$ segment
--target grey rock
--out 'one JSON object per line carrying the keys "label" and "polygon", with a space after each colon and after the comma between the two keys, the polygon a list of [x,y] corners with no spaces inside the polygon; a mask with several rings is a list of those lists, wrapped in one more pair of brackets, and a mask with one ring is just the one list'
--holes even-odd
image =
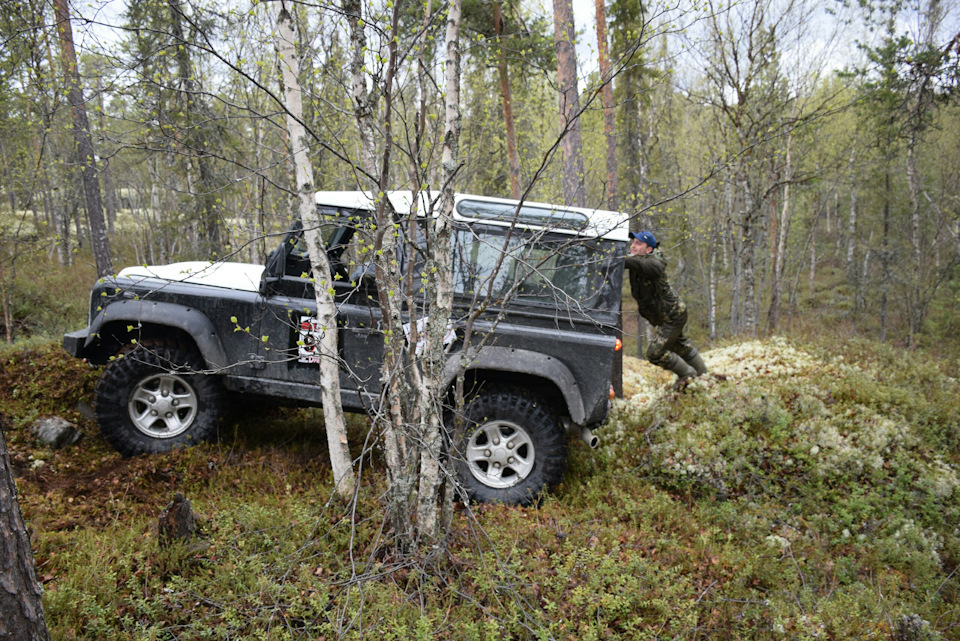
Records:
{"label": "grey rock", "polygon": [[31,429],[31,434],[40,442],[55,449],[59,449],[67,446],[76,444],[82,437],[82,433],[71,423],[60,417],[51,417],[36,421]]}
{"label": "grey rock", "polygon": [[934,641],[940,638],[940,635],[930,629],[929,623],[916,614],[901,616],[896,625],[893,636],[894,641]]}

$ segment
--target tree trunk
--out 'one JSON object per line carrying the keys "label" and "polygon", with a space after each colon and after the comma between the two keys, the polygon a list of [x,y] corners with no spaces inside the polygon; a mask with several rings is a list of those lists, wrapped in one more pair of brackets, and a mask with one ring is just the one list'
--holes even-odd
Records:
{"label": "tree trunk", "polygon": [[0,639],[21,640],[49,640],[41,599],[42,589],[37,577],[29,536],[21,515],[4,435],[4,428],[0,425],[0,545],[2,549],[0,556]]}
{"label": "tree trunk", "polygon": [[[502,9],[499,1],[494,1],[494,26],[497,37],[498,55],[498,70],[503,108],[504,122],[507,141],[508,163],[510,175],[510,182],[512,199],[521,199],[521,178],[513,113],[511,92],[508,73],[507,61],[501,40],[503,22]],[[450,20],[448,16],[448,31],[450,27]]]}
{"label": "tree trunk", "polygon": [[[413,523],[414,505],[412,500],[416,486],[417,458],[417,444],[410,437],[406,409],[411,403],[410,392],[404,372],[403,296],[397,295],[402,280],[396,259],[397,239],[394,230],[395,218],[393,209],[388,197],[390,161],[392,146],[392,87],[397,60],[396,39],[391,38],[386,72],[383,86],[379,92],[367,91],[365,65],[366,38],[360,0],[344,0],[344,12],[349,22],[351,57],[351,95],[360,141],[361,169],[364,175],[361,183],[369,184],[377,197],[376,228],[374,240],[374,260],[379,301],[382,317],[384,335],[391,338],[385,342],[381,373],[385,402],[382,413],[385,455],[389,487],[387,512],[400,548],[407,552],[414,542]],[[373,119],[377,93],[384,95],[382,134],[375,128]],[[399,19],[399,3],[394,3],[391,29],[395,32]],[[384,138],[382,161],[378,169],[376,140]],[[410,315],[411,326],[416,327],[415,318]]]}
{"label": "tree trunk", "polygon": [[[107,231],[110,236],[114,235],[117,212],[116,197],[116,192],[113,181],[113,173],[108,159],[104,158],[102,171],[104,203],[106,214]],[[103,98],[104,92],[102,74],[98,73],[97,80],[97,87],[99,106],[99,116],[100,136],[105,137],[106,128],[105,107]]]}
{"label": "tree trunk", "polygon": [[709,289],[708,304],[708,317],[709,335],[711,340],[716,339],[716,328],[717,306],[716,298],[717,284],[716,259],[717,249],[715,245],[715,241],[711,238],[710,249],[710,261],[708,285]]}
{"label": "tree trunk", "polygon": [[790,182],[792,178],[791,149],[792,135],[788,135],[786,145],[785,172],[785,183],[783,193],[783,203],[780,214],[779,225],[774,214],[771,223],[771,242],[773,252],[771,270],[771,300],[768,315],[768,328],[770,332],[776,332],[779,328],[781,308],[782,282],[785,258],[786,243],[789,230],[790,204]]}
{"label": "tree trunk", "polygon": [[873,235],[873,231],[871,233],[868,246],[864,254],[856,291],[855,310],[859,312],[865,309],[866,303],[866,282],[870,271],[869,269],[872,256],[872,251],[870,247],[872,243]]}
{"label": "tree trunk", "polygon": [[302,94],[299,79],[299,65],[296,54],[292,19],[284,4],[280,3],[277,18],[277,46],[282,83],[286,122],[295,169],[299,211],[310,258],[317,309],[317,322],[323,331],[318,344],[322,406],[336,493],[343,498],[350,498],[355,490],[356,481],[347,439],[345,422],[340,393],[338,343],[337,312],[331,289],[331,270],[320,229],[320,222],[315,202],[315,193],[308,149],[308,139],[303,123]]}
{"label": "tree trunk", "polygon": [[584,186],[584,167],[582,155],[582,143],[579,116],[580,109],[577,82],[577,67],[574,43],[576,33],[573,20],[572,0],[554,0],[555,44],[557,59],[559,98],[561,118],[561,146],[563,161],[561,180],[564,204],[570,206],[585,206]]}
{"label": "tree trunk", "polygon": [[[222,242],[222,234],[220,218],[220,208],[217,197],[213,164],[208,151],[209,146],[218,142],[209,138],[209,126],[191,122],[184,137],[183,145],[186,149],[188,177],[192,171],[195,163],[198,178],[190,187],[189,191],[195,204],[197,237],[203,241],[204,250],[215,256],[219,253]],[[170,13],[170,30],[176,47],[178,108],[185,114],[198,114],[201,122],[211,119],[210,110],[206,107],[201,87],[195,77],[194,69],[183,28],[184,16],[181,0],[166,0]]]}
{"label": "tree trunk", "polygon": [[70,250],[70,239],[71,235],[70,226],[70,218],[67,211],[65,199],[58,197],[59,202],[55,202],[55,228],[57,233],[56,246],[59,265],[68,267],[71,263],[72,253]]}
{"label": "tree trunk", "polygon": [[619,205],[618,190],[618,168],[616,148],[615,117],[612,80],[610,67],[606,29],[607,25],[605,0],[595,0],[599,66],[601,75],[602,89],[601,97],[604,115],[604,130],[606,142],[606,159],[607,183],[605,188],[607,205],[610,210],[617,210]]}
{"label": "tree trunk", "polygon": [[113,269],[107,232],[104,220],[95,154],[79,76],[68,9],[67,0],[54,0],[54,5],[58,27],[57,31],[60,40],[64,76],[68,87],[68,100],[71,106],[74,124],[73,128],[82,169],[82,177],[87,211],[91,226],[93,251],[99,277],[103,277],[113,273]]}
{"label": "tree trunk", "polygon": [[845,270],[849,281],[852,286],[856,287],[857,274],[857,267],[855,259],[857,219],[858,214],[857,207],[857,193],[858,185],[856,179],[854,165],[857,152],[852,150],[849,163],[851,176],[850,195],[850,210],[848,219],[847,242],[845,261]]}
{"label": "tree trunk", "polygon": [[912,252],[912,269],[907,272],[912,274],[908,281],[908,343],[910,347],[914,347],[916,335],[921,331],[925,314],[926,304],[922,290],[924,278],[924,269],[920,228],[920,208],[919,195],[920,189],[916,163],[916,133],[910,136],[907,152],[907,166],[908,190],[911,209],[911,231],[910,236]]}
{"label": "tree trunk", "polygon": [[9,168],[8,155],[1,139],[0,141],[0,157],[3,161],[3,176],[10,207],[11,216],[15,217],[17,214],[17,204],[16,191],[11,172]]}
{"label": "tree trunk", "polygon": [[[817,246],[816,237],[810,245],[811,249],[810,265],[808,286],[809,290],[809,294],[811,298],[814,296],[815,288],[815,278],[817,263]],[[829,212],[829,204],[825,207]]]}
{"label": "tree trunk", "polygon": [[461,60],[459,33],[462,11],[461,0],[452,0],[447,16],[445,82],[445,125],[442,153],[442,182],[443,188],[430,257],[434,269],[426,270],[434,275],[434,304],[430,311],[433,321],[427,324],[422,363],[424,375],[421,379],[419,410],[424,431],[420,455],[420,471],[417,518],[419,540],[433,542],[439,540],[442,530],[438,521],[438,507],[439,489],[443,480],[441,476],[442,436],[442,387],[445,361],[443,339],[447,331],[447,319],[452,315],[453,297],[453,277],[450,259],[455,187],[455,179],[459,166],[460,105],[460,82]]}
{"label": "tree trunk", "polygon": [[2,260],[0,260],[0,304],[2,304],[2,311],[3,315],[6,340],[8,344],[13,342],[13,328],[12,319],[9,308],[6,289],[5,278],[5,273]]}
{"label": "tree trunk", "polygon": [[891,192],[889,167],[887,166],[884,177],[885,188],[883,209],[881,265],[882,265],[880,289],[881,293],[881,342],[886,342],[887,324],[887,303],[889,286],[891,281],[889,240],[890,206]]}

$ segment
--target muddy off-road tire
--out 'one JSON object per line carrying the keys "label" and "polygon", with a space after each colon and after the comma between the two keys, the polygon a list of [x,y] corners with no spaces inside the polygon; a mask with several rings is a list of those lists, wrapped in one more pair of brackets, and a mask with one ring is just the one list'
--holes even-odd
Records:
{"label": "muddy off-road tire", "polygon": [[111,446],[125,456],[165,452],[179,446],[189,446],[215,437],[223,408],[223,391],[218,377],[199,373],[205,366],[203,359],[196,351],[166,340],[151,340],[124,350],[107,366],[96,387],[95,412],[101,433]]}
{"label": "muddy off-road tire", "polygon": [[482,503],[497,502],[508,504],[528,505],[537,500],[541,493],[562,480],[567,460],[567,439],[558,419],[545,403],[536,396],[521,389],[491,388],[480,392],[467,403],[464,412],[464,427],[458,430],[452,423],[453,439],[451,451],[460,484],[471,500]]}

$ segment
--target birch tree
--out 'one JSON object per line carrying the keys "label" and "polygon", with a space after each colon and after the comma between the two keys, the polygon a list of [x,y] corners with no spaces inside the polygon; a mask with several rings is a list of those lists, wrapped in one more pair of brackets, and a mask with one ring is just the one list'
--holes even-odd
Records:
{"label": "birch tree", "polygon": [[276,46],[278,54],[286,123],[295,172],[298,212],[309,253],[317,308],[317,322],[321,332],[317,347],[320,358],[319,371],[322,406],[336,493],[346,499],[353,495],[356,481],[347,439],[344,415],[340,393],[337,316],[331,280],[332,273],[320,229],[320,221],[314,198],[315,190],[309,152],[309,142],[303,122],[302,92],[299,79],[300,69],[296,51],[292,18],[284,1],[275,4],[276,18]]}
{"label": "birch tree", "polygon": [[[345,0],[342,8],[349,24],[351,99],[359,137],[358,186],[367,191],[376,210],[373,249],[376,284],[384,342],[381,380],[383,391],[379,412],[374,418],[374,430],[382,435],[388,478],[387,513],[399,550],[410,553],[442,543],[445,522],[440,519],[442,502],[451,500],[452,493],[440,491],[449,475],[442,448],[445,357],[443,343],[452,307],[452,267],[450,263],[453,197],[459,163],[460,0],[443,6],[438,14],[446,16],[443,98],[444,112],[440,174],[441,194],[438,204],[431,201],[429,163],[420,157],[422,136],[426,135],[427,87],[434,83],[420,81],[420,116],[410,157],[419,161],[413,164],[414,197],[409,218],[399,219],[388,195],[395,174],[392,154],[406,138],[394,135],[395,101],[400,90],[395,84],[401,69],[398,51],[401,35],[398,29],[403,3],[394,3],[384,22],[366,13],[360,0]],[[405,280],[397,253],[406,252],[409,257]],[[412,274],[414,252],[423,256],[423,268]],[[429,74],[422,57],[417,64],[418,74]],[[368,34],[376,38],[378,31],[384,35],[377,41],[368,41]],[[422,22],[426,30],[433,20],[429,15]],[[422,56],[426,34],[419,38]]]}
{"label": "birch tree", "polygon": [[[432,298],[431,315],[434,321],[427,324],[424,349],[422,385],[417,392],[419,399],[419,413],[423,426],[423,438],[417,516],[418,534],[421,538],[431,542],[438,540],[442,534],[438,520],[439,510],[439,489],[444,479],[442,462],[443,381],[445,359],[443,339],[447,332],[445,320],[451,317],[453,302],[452,266],[450,262],[454,200],[457,173],[459,169],[460,101],[461,58],[459,33],[462,14],[462,0],[452,0],[447,11],[444,98],[444,126],[441,162],[442,172],[442,190],[437,215],[434,220],[433,242],[425,274],[433,274],[429,288]],[[451,473],[447,467],[447,479]],[[448,492],[448,500],[453,494]]]}

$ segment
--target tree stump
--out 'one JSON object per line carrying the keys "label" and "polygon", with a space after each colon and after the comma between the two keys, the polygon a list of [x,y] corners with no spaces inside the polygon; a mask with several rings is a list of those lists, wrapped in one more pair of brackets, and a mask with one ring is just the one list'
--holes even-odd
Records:
{"label": "tree stump", "polygon": [[162,543],[168,543],[179,540],[183,541],[194,537],[196,532],[196,516],[189,501],[183,494],[178,492],[174,497],[171,503],[160,514],[158,526],[159,538]]}

